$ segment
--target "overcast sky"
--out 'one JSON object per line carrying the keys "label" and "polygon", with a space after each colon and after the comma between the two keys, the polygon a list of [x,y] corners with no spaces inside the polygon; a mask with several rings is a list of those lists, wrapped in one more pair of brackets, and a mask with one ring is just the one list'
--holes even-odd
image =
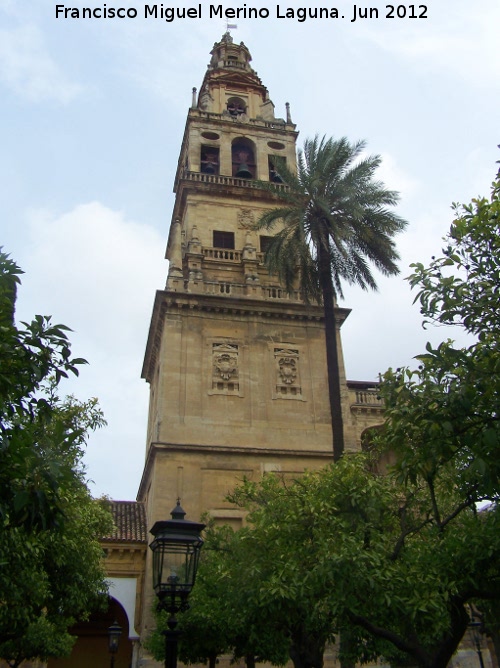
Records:
{"label": "overcast sky", "polygon": [[[193,85],[200,87],[212,47],[225,31],[225,21],[209,17],[209,4],[204,2],[201,17],[168,21],[144,17],[144,3],[121,0],[106,5],[137,10],[137,19],[56,19],[56,3],[48,0],[0,0],[0,194],[2,229],[0,242],[25,271],[18,304],[18,320],[45,313],[72,328],[73,353],[90,361],[78,380],[64,388],[82,399],[97,395],[110,425],[90,439],[86,461],[93,494],[134,500],[144,462],[148,388],[140,376],[155,289],[163,289],[168,269],[164,254],[173,201],[172,184]],[[348,379],[373,380],[388,367],[410,364],[429,338],[435,342],[449,335],[446,331],[424,331],[407,282],[410,262],[426,262],[439,251],[452,218],[451,203],[489,194],[500,142],[500,3],[496,0],[429,0],[429,5],[400,5],[399,14],[424,14],[426,18],[386,18],[386,4],[355,5],[378,9],[378,18],[351,20],[355,7],[344,0],[335,5],[319,1],[316,7],[336,7],[343,19],[277,18],[306,4],[295,0],[281,4],[235,0],[223,3],[222,9],[252,7],[269,11],[269,18],[229,20],[238,26],[233,39],[245,42],[253,56],[252,64],[269,91],[278,115],[284,117],[286,101],[300,133],[299,142],[316,134],[367,140],[369,152],[384,156],[379,176],[402,196],[398,212],[409,221],[408,230],[398,239],[402,277],[379,281],[379,292],[366,294],[348,287],[343,305],[353,310],[343,328],[343,342]],[[198,2],[187,1],[163,7],[198,8]],[[89,0],[78,7],[105,7]]]}

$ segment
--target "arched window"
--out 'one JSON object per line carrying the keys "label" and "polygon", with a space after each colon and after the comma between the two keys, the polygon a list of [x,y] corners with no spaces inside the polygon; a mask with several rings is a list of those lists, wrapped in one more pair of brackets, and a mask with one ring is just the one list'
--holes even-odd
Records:
{"label": "arched window", "polygon": [[238,97],[232,97],[228,99],[226,107],[228,112],[231,116],[236,117],[240,116],[246,113],[246,106],[245,101]]}
{"label": "arched window", "polygon": [[275,183],[282,183],[283,181],[279,173],[278,168],[279,161],[281,160],[283,164],[286,164],[286,159],[281,156],[278,160],[273,156],[268,156],[269,180]]}
{"label": "arched window", "polygon": [[232,176],[239,178],[256,179],[256,172],[255,155],[253,143],[249,140],[244,138],[238,138],[233,141],[231,149],[232,161]]}
{"label": "arched window", "polygon": [[200,164],[200,172],[208,174],[219,174],[219,147],[203,146],[201,147]]}

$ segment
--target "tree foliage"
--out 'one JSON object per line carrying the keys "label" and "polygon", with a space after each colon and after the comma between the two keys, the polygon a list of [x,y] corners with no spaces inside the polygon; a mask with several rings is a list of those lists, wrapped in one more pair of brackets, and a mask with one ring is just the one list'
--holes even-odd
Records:
{"label": "tree foliage", "polygon": [[[421,580],[414,579],[415,591],[419,591],[417,584],[435,578],[436,584],[429,595],[431,612],[439,610],[439,615],[429,620],[428,628],[441,628],[441,638],[420,641],[420,649],[403,647],[414,658],[423,649],[419,664],[443,665],[456,647],[468,622],[467,607],[471,602],[481,609],[491,609],[490,601],[499,601],[498,504],[500,485],[498,454],[500,450],[500,255],[500,183],[497,176],[490,199],[478,198],[467,205],[453,205],[455,218],[446,237],[441,257],[433,257],[429,267],[416,263],[409,280],[417,295],[425,325],[433,324],[459,327],[472,336],[472,344],[461,347],[449,339],[435,347],[427,343],[426,352],[418,356],[419,368],[391,370],[384,375],[381,391],[386,405],[386,426],[377,442],[396,457],[394,476],[407,494],[424,494],[426,504],[417,516],[421,521],[403,530],[399,544],[403,556],[430,532],[434,540],[423,543],[419,550],[431,544],[435,548],[426,555],[415,553],[426,569]],[[477,512],[477,503],[491,501],[488,511]],[[407,502],[401,511],[406,518]]]}
{"label": "tree foliage", "polygon": [[403,480],[413,477],[418,473],[431,481],[449,464],[456,471],[465,502],[486,500],[497,501],[500,487],[500,319],[500,180],[493,184],[491,199],[477,198],[468,205],[454,205],[455,219],[446,238],[442,256],[434,259],[427,268],[421,263],[413,265],[414,272],[408,280],[415,289],[425,323],[459,326],[474,338],[470,346],[458,347],[450,339],[435,347],[427,344],[426,352],[417,357],[420,363],[418,369],[401,369],[385,374],[383,389],[390,430],[386,436],[387,445],[399,454],[398,467]]}
{"label": "tree foliage", "polygon": [[55,392],[60,381],[71,373],[77,375],[79,365],[85,363],[83,359],[72,358],[66,326],[52,324],[50,317],[38,315],[30,322],[16,326],[14,318],[17,287],[22,270],[4,253],[0,251],[0,520],[7,526],[23,526],[28,529],[49,528],[61,521],[64,513],[60,489],[78,478],[73,469],[74,462],[80,460],[87,427],[100,426],[103,422],[102,415],[90,405],[87,414],[93,423],[87,425],[81,421],[70,426],[63,420],[53,419],[61,403]]}
{"label": "tree foliage", "polygon": [[257,229],[276,230],[266,251],[265,260],[270,271],[276,274],[290,292],[299,288],[305,301],[313,300],[324,305],[326,348],[334,458],[336,462],[344,451],[344,440],[340,394],[339,365],[334,304],[337,299],[343,296],[343,283],[356,284],[365,289],[377,287],[370,263],[386,275],[398,274],[397,262],[399,258],[392,238],[406,227],[406,222],[390,209],[398,202],[398,194],[385,188],[381,182],[375,180],[375,173],[381,162],[380,156],[362,157],[366,144],[361,141],[351,144],[345,137],[338,140],[315,137],[305,141],[303,151],[299,151],[297,175],[288,169],[284,161],[275,157],[276,168],[286,188],[267,185],[281,201],[281,205],[263,214],[257,224]]}
{"label": "tree foliage", "polygon": [[64,493],[65,523],[56,528],[33,531],[20,526],[1,529],[0,538],[0,656],[12,666],[17,666],[25,659],[42,659],[69,654],[75,640],[67,631],[77,620],[85,619],[90,612],[105,604],[107,589],[101,549],[97,539],[111,528],[108,509],[97,501],[91,499],[82,486],[82,490]]}
{"label": "tree foliage", "polygon": [[[241,610],[249,636],[259,628],[257,621],[265,618],[267,631],[277,644],[284,642],[296,668],[321,668],[325,646],[348,633],[349,643],[337,646],[341,662],[372,662],[381,657],[398,664],[405,662],[428,668],[444,668],[457,648],[469,622],[468,604],[500,598],[500,512],[495,508],[479,514],[473,504],[465,503],[459,488],[454,485],[454,474],[450,469],[431,485],[418,475],[413,481],[401,482],[396,475],[378,473],[376,453],[358,454],[316,472],[307,472],[300,479],[288,482],[273,474],[256,483],[248,481],[234,492],[231,500],[249,511],[247,527],[241,531],[242,553],[232,564],[234,581],[247,603]],[[219,586],[218,595],[223,600],[231,586]],[[230,616],[230,611],[212,601],[213,607]],[[256,617],[248,613],[255,607],[260,612]]]}
{"label": "tree foliage", "polygon": [[102,600],[106,590],[99,539],[110,527],[110,514],[102,505],[92,499],[86,485],[81,461],[88,431],[106,424],[95,398],[83,403],[71,397],[62,400],[58,395],[59,383],[70,374],[78,374],[77,367],[85,361],[72,357],[66,326],[52,324],[50,317],[36,315],[30,323],[15,323],[15,305],[21,270],[5,253],[0,252],[0,656],[16,667],[25,658],[45,658],[68,653],[74,640],[66,631],[75,620],[83,618]]}
{"label": "tree foliage", "polygon": [[[288,657],[288,644],[285,637],[276,632],[272,619],[266,616],[266,609],[260,607],[253,572],[243,566],[249,559],[245,528],[236,532],[229,526],[216,527],[211,519],[207,518],[207,526],[196,584],[190,597],[189,609],[179,616],[180,641],[179,654],[182,661],[187,664],[208,663],[213,668],[219,655],[230,654],[234,661],[244,657],[247,666],[253,667],[257,661],[283,665]],[[165,643],[161,630],[166,628],[166,613],[156,612],[157,626],[147,644],[157,660],[164,660]]]}

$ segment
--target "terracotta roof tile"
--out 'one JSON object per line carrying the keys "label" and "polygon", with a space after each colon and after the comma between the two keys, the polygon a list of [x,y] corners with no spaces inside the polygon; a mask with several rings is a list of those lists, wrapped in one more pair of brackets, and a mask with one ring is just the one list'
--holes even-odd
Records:
{"label": "terracotta roof tile", "polygon": [[115,526],[112,532],[108,535],[103,537],[102,541],[124,542],[122,541],[147,543],[147,524],[145,508],[143,503],[132,501],[118,501],[110,500],[109,503]]}

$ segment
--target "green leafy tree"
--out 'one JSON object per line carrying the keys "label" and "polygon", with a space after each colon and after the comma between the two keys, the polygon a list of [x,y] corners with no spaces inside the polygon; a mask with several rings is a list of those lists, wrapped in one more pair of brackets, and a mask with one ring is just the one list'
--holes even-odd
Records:
{"label": "green leafy tree", "polygon": [[15,303],[21,270],[6,254],[0,252],[0,656],[14,667],[27,658],[46,658],[68,653],[74,640],[66,630],[78,619],[83,619],[105,596],[106,589],[99,538],[110,529],[111,520],[109,512],[91,497],[85,482],[81,459],[88,431],[106,424],[95,399],[82,403],[71,397],[61,400],[58,395],[59,382],[71,373],[77,374],[77,368],[84,360],[72,358],[65,326],[52,324],[49,317],[37,316],[30,322],[17,326],[15,320]]}
{"label": "green leafy tree", "polygon": [[285,628],[290,641],[290,656],[297,668],[322,667],[325,644],[348,632],[350,642],[339,646],[339,657],[342,662],[372,662],[381,657],[392,663],[417,665],[423,668],[444,668],[456,650],[469,623],[469,604],[500,599],[500,511],[495,507],[485,514],[477,512],[474,504],[464,504],[460,491],[454,484],[456,473],[451,466],[442,471],[433,489],[419,476],[411,483],[402,483],[393,475],[378,475],[374,455],[355,454],[317,472],[307,473],[299,480],[284,484],[278,477],[268,476],[260,483],[249,483],[235,492],[234,500],[249,510],[245,567],[254,577],[254,585],[264,618],[272,621],[275,628]]}
{"label": "green leafy tree", "polygon": [[500,322],[500,180],[493,184],[491,199],[477,198],[468,205],[454,205],[455,218],[445,240],[442,257],[434,258],[427,268],[422,264],[413,265],[414,271],[409,280],[417,295],[425,322],[458,327],[471,335],[473,342],[470,346],[458,347],[450,339],[435,347],[427,343],[426,352],[418,357],[420,364],[417,369],[401,369],[385,374],[383,390],[386,403],[386,414],[390,428],[385,437],[387,446],[398,454],[398,466],[402,480],[421,475],[430,484],[449,461],[454,464],[465,503],[484,500],[497,501],[500,488]]}
{"label": "green leafy tree", "polygon": [[[257,661],[281,665],[287,662],[288,642],[286,636],[277,634],[272,620],[263,616],[262,609],[259,605],[253,573],[246,568],[247,557],[246,529],[235,532],[228,526],[217,527],[209,518],[195,587],[190,597],[189,609],[179,616],[180,641],[179,656],[184,663],[192,664],[208,662],[212,668],[216,665],[217,657],[223,654],[231,654],[234,661],[244,657],[247,667],[252,668]],[[166,629],[166,613],[156,612],[157,627],[146,644],[157,660],[164,660],[165,644],[162,629]]]}
{"label": "green leafy tree", "polygon": [[49,658],[68,655],[76,638],[67,632],[75,622],[86,618],[90,612],[106,605],[107,597],[102,549],[98,539],[109,531],[111,522],[108,510],[104,505],[92,499],[82,486],[81,490],[64,493],[65,523],[55,528],[33,531],[20,526],[1,529],[0,537],[0,656],[13,668],[20,665],[23,660],[37,658],[45,661]]}
{"label": "green leafy tree", "polygon": [[0,251],[0,520],[7,526],[23,526],[29,529],[55,527],[64,515],[60,489],[78,478],[72,465],[80,455],[87,427],[100,426],[103,422],[102,415],[95,411],[88,412],[93,424],[78,423],[70,427],[62,421],[53,418],[61,404],[56,395],[56,388],[60,381],[71,373],[77,375],[79,365],[85,363],[83,359],[72,358],[67,334],[68,328],[63,325],[53,325],[49,317],[37,315],[30,323],[22,323],[18,328],[14,320],[16,293],[22,271],[6,254]]}
{"label": "green leafy tree", "polygon": [[366,144],[361,141],[351,145],[345,137],[338,140],[315,137],[305,141],[303,151],[299,151],[297,174],[292,173],[283,161],[276,158],[276,168],[286,188],[270,185],[282,203],[279,207],[264,214],[257,224],[257,229],[278,230],[266,251],[266,262],[271,272],[276,273],[290,292],[299,287],[305,299],[322,303],[324,311],[329,393],[332,427],[334,460],[338,461],[344,451],[344,444],[335,307],[336,300],[343,297],[343,282],[360,285],[363,289],[376,289],[376,282],[369,265],[373,265],[385,275],[398,274],[396,262],[399,258],[393,240],[393,236],[405,228],[406,222],[389,209],[398,202],[398,194],[385,188],[374,176],[381,161],[379,156],[361,157]]}
{"label": "green leafy tree", "polygon": [[[429,567],[423,582],[434,572],[436,581],[433,607],[441,606],[441,619],[447,622],[446,634],[421,641],[418,647],[404,649],[422,665],[444,666],[459,642],[468,623],[468,605],[472,603],[485,612],[486,629],[489,612],[492,637],[496,626],[491,614],[499,601],[497,540],[500,475],[498,456],[500,449],[500,273],[500,182],[497,175],[490,198],[477,198],[467,205],[453,205],[455,218],[445,239],[441,257],[434,257],[428,268],[420,263],[413,265],[414,273],[408,278],[417,295],[425,325],[434,324],[460,328],[471,336],[471,345],[459,347],[450,339],[435,347],[427,343],[426,352],[418,356],[419,368],[387,371],[381,389],[386,405],[386,424],[378,442],[396,457],[395,474],[407,491],[426,495],[427,507],[422,509],[422,528],[414,523],[401,536],[402,553],[408,553],[408,540],[414,531],[419,538],[432,530],[436,552],[418,558]],[[489,510],[477,513],[478,502],[491,502]],[[443,493],[447,486],[451,490],[445,503]],[[418,544],[414,536],[409,544]]]}
{"label": "green leafy tree", "polygon": [[248,525],[242,532],[242,546],[241,561],[233,566],[235,575],[244,569],[247,586],[240,590],[251,610],[255,610],[257,618],[265,621],[270,644],[274,643],[286,649],[296,668],[321,668],[326,643],[334,638],[334,620],[327,602],[325,584],[318,574],[314,527],[304,504],[304,491],[308,488],[310,476],[306,475],[300,482],[285,484],[279,476],[269,474],[259,483],[247,481],[230,496],[231,501],[249,512],[247,519]]}
{"label": "green leafy tree", "polygon": [[[234,661],[244,658],[247,668],[255,668],[256,663],[270,663],[274,665],[283,665],[287,662],[289,643],[286,628],[279,617],[269,615],[258,586],[262,572],[257,573],[251,565],[253,559],[252,552],[256,546],[252,538],[252,530],[244,527],[236,532],[226,529],[222,530],[230,540],[226,542],[226,549],[222,552],[225,565],[224,596],[220,609],[224,616],[230,630],[230,644]],[[257,546],[259,554],[261,549]]]}

